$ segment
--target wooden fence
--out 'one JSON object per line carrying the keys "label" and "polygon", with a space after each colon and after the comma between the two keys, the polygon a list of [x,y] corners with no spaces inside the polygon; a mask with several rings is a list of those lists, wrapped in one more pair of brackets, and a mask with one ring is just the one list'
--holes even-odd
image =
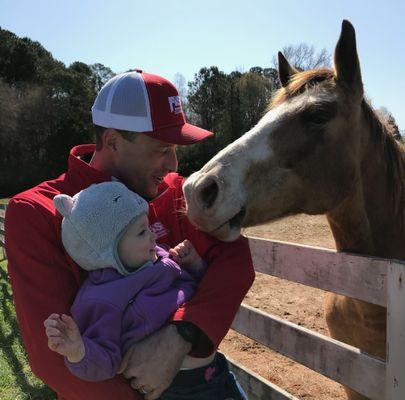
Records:
{"label": "wooden fence", "polygon": [[[405,262],[361,256],[322,249],[296,245],[250,237],[249,240],[256,271],[320,289],[348,296],[387,308],[387,361],[376,358],[356,348],[246,305],[242,304],[231,327],[238,332],[330,378],[351,388],[373,400],[405,400],[405,290]],[[296,398],[231,360],[234,370],[248,394],[250,400],[283,400]]]}
{"label": "wooden fence", "polygon": [[[405,262],[360,256],[323,249],[307,247],[250,237],[249,240],[256,271],[320,289],[348,296],[382,306],[387,308],[387,361],[378,359],[360,351],[356,348],[246,305],[242,304],[233,322],[232,329],[330,378],[351,388],[373,400],[405,400],[405,287]],[[236,373],[250,400],[298,400],[297,398],[234,361],[230,360],[232,370]],[[0,246],[4,246],[4,219],[5,205],[0,205]]]}

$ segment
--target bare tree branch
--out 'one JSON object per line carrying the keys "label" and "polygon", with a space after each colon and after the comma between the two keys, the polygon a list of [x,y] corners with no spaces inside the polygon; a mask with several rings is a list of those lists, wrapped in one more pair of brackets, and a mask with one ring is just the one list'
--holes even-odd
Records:
{"label": "bare tree branch", "polygon": [[[325,67],[331,67],[331,55],[325,48],[321,49],[317,54],[314,47],[305,43],[301,43],[297,45],[290,45],[283,47],[282,51],[284,55],[289,62],[293,66],[297,69],[302,71],[303,70],[313,69]],[[277,57],[273,55],[273,64],[275,68],[278,68],[278,64]]]}

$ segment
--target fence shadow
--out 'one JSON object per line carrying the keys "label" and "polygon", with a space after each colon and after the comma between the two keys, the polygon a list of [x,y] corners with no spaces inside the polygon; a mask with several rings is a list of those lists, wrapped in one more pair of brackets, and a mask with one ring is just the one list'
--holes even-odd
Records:
{"label": "fence shadow", "polygon": [[13,349],[13,345],[18,344],[22,350],[24,347],[19,332],[17,321],[14,312],[12,296],[9,288],[7,275],[6,271],[0,268],[0,306],[5,324],[0,325],[0,341],[2,350],[5,360],[9,367],[15,380],[15,385],[19,387],[21,393],[24,393],[26,399],[39,400],[54,400],[57,396],[47,386],[43,385],[39,387],[31,384],[28,380],[27,375],[24,371],[24,367],[21,354],[17,355]]}

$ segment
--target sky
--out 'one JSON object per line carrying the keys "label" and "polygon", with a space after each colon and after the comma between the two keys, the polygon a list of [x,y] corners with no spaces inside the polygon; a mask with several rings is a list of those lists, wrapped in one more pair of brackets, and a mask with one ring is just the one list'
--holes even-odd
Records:
{"label": "sky", "polygon": [[363,80],[366,93],[375,108],[384,106],[393,114],[400,128],[405,129],[405,1],[344,0],[334,1],[290,0],[286,1],[260,0],[203,0],[150,1],[120,0],[0,0],[0,27],[11,31],[21,37],[27,37],[42,44],[57,59],[68,65],[77,60],[87,64],[102,63],[117,73],[136,68],[161,75],[173,81],[178,72],[189,82],[202,67],[216,66],[227,74],[234,70],[247,71],[254,66],[271,67],[274,55],[285,46],[303,43],[314,46],[316,51],[326,48],[332,55],[340,33],[342,19],[348,19],[355,27]]}

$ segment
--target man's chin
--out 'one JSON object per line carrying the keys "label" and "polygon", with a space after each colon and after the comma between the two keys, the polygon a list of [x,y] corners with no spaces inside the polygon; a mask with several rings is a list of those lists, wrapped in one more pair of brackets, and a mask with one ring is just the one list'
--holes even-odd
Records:
{"label": "man's chin", "polygon": [[149,185],[149,187],[145,188],[139,188],[139,186],[135,185],[127,185],[128,188],[142,197],[146,200],[149,201],[153,200],[156,197],[158,193],[158,186],[154,185]]}
{"label": "man's chin", "polygon": [[150,201],[154,199],[158,194],[158,188],[154,189],[156,190],[149,190],[147,193],[147,194],[141,196],[143,197],[147,200]]}

